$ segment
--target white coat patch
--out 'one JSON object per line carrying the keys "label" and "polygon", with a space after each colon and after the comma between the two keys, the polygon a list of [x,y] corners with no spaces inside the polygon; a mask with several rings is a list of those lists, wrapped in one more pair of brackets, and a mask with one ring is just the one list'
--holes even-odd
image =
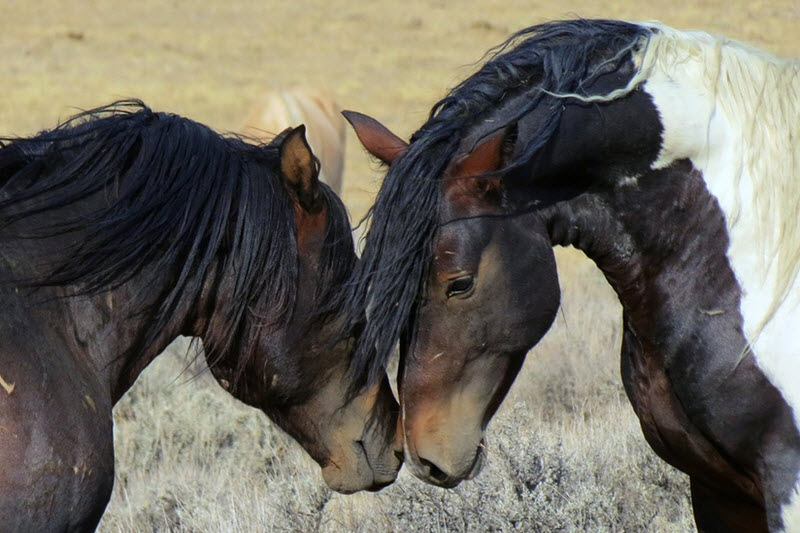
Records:
{"label": "white coat patch", "polygon": [[[785,274],[786,260],[782,268],[777,257],[783,239],[792,239],[794,247],[800,237],[771,222],[782,217],[770,218],[774,213],[764,213],[762,190],[765,184],[779,188],[780,195],[793,194],[799,189],[794,185],[800,178],[797,173],[800,144],[791,149],[789,128],[781,127],[787,117],[782,117],[771,131],[770,117],[756,116],[766,124],[755,123],[751,113],[728,102],[721,103],[718,83],[750,83],[757,86],[736,93],[736,103],[747,102],[751,91],[758,98],[794,99],[793,103],[779,102],[774,113],[789,113],[788,123],[800,124],[800,82],[787,84],[779,75],[780,84],[770,93],[770,80],[775,78],[776,60],[755,55],[754,61],[774,61],[766,67],[736,68],[764,79],[730,79],[730,75],[709,84],[709,57],[687,52],[682,61],[674,57],[665,64],[650,65],[643,89],[651,95],[664,128],[662,149],[653,168],[663,168],[680,159],[689,159],[702,174],[709,192],[716,197],[726,218],[730,241],[727,256],[742,291],[741,311],[744,319],[744,334],[751,343],[758,366],[778,389],[792,409],[796,427],[800,418],[800,278]],[[800,482],[791,500],[781,511],[786,531],[800,532]],[[762,101],[753,101],[751,108],[757,113],[769,113]],[[734,48],[732,62],[739,61],[750,49]],[[708,55],[719,61],[725,61],[719,49],[709,49]],[[700,39],[713,45],[715,38],[700,33]],[[772,200],[774,209],[785,208],[785,202]],[[714,75],[719,75],[725,65],[719,64]],[[770,172],[769,179],[753,179],[763,177],[765,170]],[[726,87],[728,94],[738,89]],[[682,39],[691,39],[691,34],[685,34]],[[719,48],[729,43],[716,42]],[[800,71],[800,65],[788,66]],[[775,153],[767,152],[771,145]],[[787,187],[788,180],[796,180]],[[794,202],[800,205],[800,196]],[[796,211],[791,217],[800,217]]]}

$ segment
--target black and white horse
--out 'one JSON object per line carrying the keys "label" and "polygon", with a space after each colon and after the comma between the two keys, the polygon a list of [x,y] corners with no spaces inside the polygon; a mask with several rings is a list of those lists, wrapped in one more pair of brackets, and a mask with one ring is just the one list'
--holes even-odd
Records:
{"label": "black and white horse", "polygon": [[[513,381],[527,352],[549,329],[560,300],[552,245],[574,245],[596,262],[618,295],[623,308],[622,379],[647,440],[658,455],[690,476],[696,522],[701,531],[800,531],[800,345],[800,215],[800,63],[776,58],[735,41],[698,32],[682,32],[657,24],[577,20],[541,25],[521,31],[504,44],[482,68],[441,100],[408,145],[368,116],[348,114],[365,148],[391,166],[374,207],[362,265],[347,297],[354,316],[366,304],[371,315],[354,362],[377,379],[394,342],[401,338],[400,395],[407,464],[422,479],[448,488],[477,473],[484,459],[484,430]],[[369,357],[376,344],[380,357]]]}

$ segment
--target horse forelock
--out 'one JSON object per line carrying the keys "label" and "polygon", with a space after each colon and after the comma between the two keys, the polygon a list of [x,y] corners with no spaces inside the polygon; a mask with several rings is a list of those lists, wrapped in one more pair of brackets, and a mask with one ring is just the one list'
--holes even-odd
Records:
{"label": "horse forelock", "polygon": [[411,144],[408,151],[394,162],[388,172],[375,203],[368,216],[371,222],[364,249],[353,276],[344,287],[344,312],[351,327],[364,322],[365,314],[368,319],[361,333],[351,365],[355,386],[376,382],[383,373],[395,342],[406,326],[407,319],[417,299],[431,250],[431,243],[438,219],[438,176],[449,158],[437,150],[429,152],[425,150],[428,139]]}
{"label": "horse forelock", "polygon": [[[496,131],[519,119],[537,106],[570,95],[590,98],[585,86],[597,76],[631,59],[635,49],[644,43],[653,30],[627,22],[603,20],[575,20],[545,24],[521,30],[488,54],[490,58],[478,71],[455,88],[433,107],[428,120],[412,137],[409,149],[390,166],[374,205],[367,216],[371,221],[362,259],[345,291],[346,313],[351,323],[367,317],[351,366],[352,372],[373,382],[381,376],[391,356],[393,345],[409,327],[414,306],[419,300],[431,258],[433,238],[439,223],[440,184],[444,171],[466,137],[476,131],[487,130]],[[550,138],[558,127],[561,105],[553,105],[535,136],[529,139],[523,154],[509,166],[520,165],[531,158]],[[497,120],[496,112],[511,92],[531,95],[526,104]]]}
{"label": "horse forelock", "polygon": [[[240,337],[249,324],[276,329],[289,323],[297,294],[297,254],[293,205],[280,179],[278,147],[249,145],[237,138],[225,138],[205,126],[173,114],[155,113],[138,101],[124,101],[83,113],[59,126],[30,138],[12,139],[0,151],[0,171],[4,196],[0,201],[0,215],[5,226],[20,222],[28,233],[43,236],[72,232],[81,236],[78,244],[65,252],[48,271],[28,281],[33,286],[65,286],[74,294],[90,295],[122,285],[136,276],[151,276],[154,283],[170,271],[175,278],[163,291],[142,346],[153,342],[169,324],[175,309],[198,298],[206,276],[215,271],[221,280],[217,295],[224,293],[224,308],[217,309],[204,339],[207,350],[214,358],[236,347],[241,363],[251,355],[254,343]],[[327,286],[327,279],[344,279],[352,268],[352,259],[337,259],[336,245],[350,237],[345,211],[332,193],[326,192],[330,223],[321,286]],[[75,216],[52,222],[61,208],[78,204],[89,199],[88,207]],[[29,227],[43,211],[50,213],[47,226]],[[329,298],[328,290],[318,290],[317,299]],[[106,201],[91,201],[100,193]]]}

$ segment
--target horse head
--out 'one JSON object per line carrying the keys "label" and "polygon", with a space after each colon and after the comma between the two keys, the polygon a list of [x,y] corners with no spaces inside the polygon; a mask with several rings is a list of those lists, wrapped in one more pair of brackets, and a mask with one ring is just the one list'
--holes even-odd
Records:
{"label": "horse head", "polygon": [[[530,218],[505,216],[503,181],[496,175],[513,149],[516,132],[512,126],[471,143],[468,139],[446,168],[441,184],[438,228],[432,242],[432,262],[408,330],[401,343],[401,364],[398,376],[406,462],[417,477],[448,488],[476,475],[484,462],[484,431],[519,371],[528,350],[539,341],[550,326],[558,308],[560,295],[553,251],[544,226],[532,230]],[[351,112],[347,115],[368,151],[389,165],[404,152],[405,143],[374,120]]]}
{"label": "horse head", "polygon": [[255,318],[244,337],[249,345],[247,358],[237,354],[211,361],[211,370],[221,385],[239,399],[263,410],[283,429],[302,445],[321,467],[324,479],[332,489],[345,493],[361,490],[377,490],[394,481],[401,463],[394,448],[398,407],[386,379],[353,393],[353,376],[349,372],[349,361],[355,344],[353,331],[344,336],[336,309],[328,304],[329,297],[349,274],[356,261],[345,208],[330,188],[319,180],[319,163],[306,141],[304,126],[287,129],[269,145],[279,152],[277,174],[294,218],[294,241],[291,246],[296,249],[296,269],[293,273],[294,302],[277,323],[269,308],[276,303],[267,301],[260,312],[258,305],[252,312]]}

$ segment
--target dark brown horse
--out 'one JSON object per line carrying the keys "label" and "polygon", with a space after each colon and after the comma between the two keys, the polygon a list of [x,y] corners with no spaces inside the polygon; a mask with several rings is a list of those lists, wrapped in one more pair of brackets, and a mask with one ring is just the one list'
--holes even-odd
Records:
{"label": "dark brown horse", "polygon": [[224,138],[202,125],[174,115],[153,112],[138,102],[125,102],[84,114],[56,128],[29,138],[9,140],[0,150],[0,289],[3,303],[0,338],[0,528],[5,531],[92,531],[110,498],[114,476],[112,408],[140,373],[178,334],[201,337],[212,374],[237,399],[263,410],[319,463],[328,485],[341,492],[377,489],[393,481],[400,464],[393,450],[397,407],[385,380],[353,396],[348,369],[353,337],[339,338],[340,321],[330,303],[333,289],[349,275],[356,262],[346,212],[335,194],[318,180],[318,165],[305,140],[303,127],[288,130],[268,145],[251,146],[235,138]]}
{"label": "dark brown horse", "polygon": [[[354,362],[377,378],[394,342],[401,337],[400,393],[406,460],[415,476],[447,488],[478,473],[485,453],[481,444],[486,426],[513,382],[526,354],[548,329],[559,305],[559,287],[551,245],[573,245],[586,253],[601,269],[619,297],[623,309],[622,380],[646,438],[658,455],[690,476],[695,519],[700,531],[800,531],[800,433],[800,363],[797,334],[800,317],[800,219],[797,215],[800,185],[800,63],[782,61],[726,39],[654,25],[579,20],[532,27],[514,36],[483,67],[440,102],[409,145],[363,114],[348,115],[366,148],[391,166],[378,198],[357,281],[348,297],[353,310],[371,309]],[[374,345],[382,357],[369,358]]]}

